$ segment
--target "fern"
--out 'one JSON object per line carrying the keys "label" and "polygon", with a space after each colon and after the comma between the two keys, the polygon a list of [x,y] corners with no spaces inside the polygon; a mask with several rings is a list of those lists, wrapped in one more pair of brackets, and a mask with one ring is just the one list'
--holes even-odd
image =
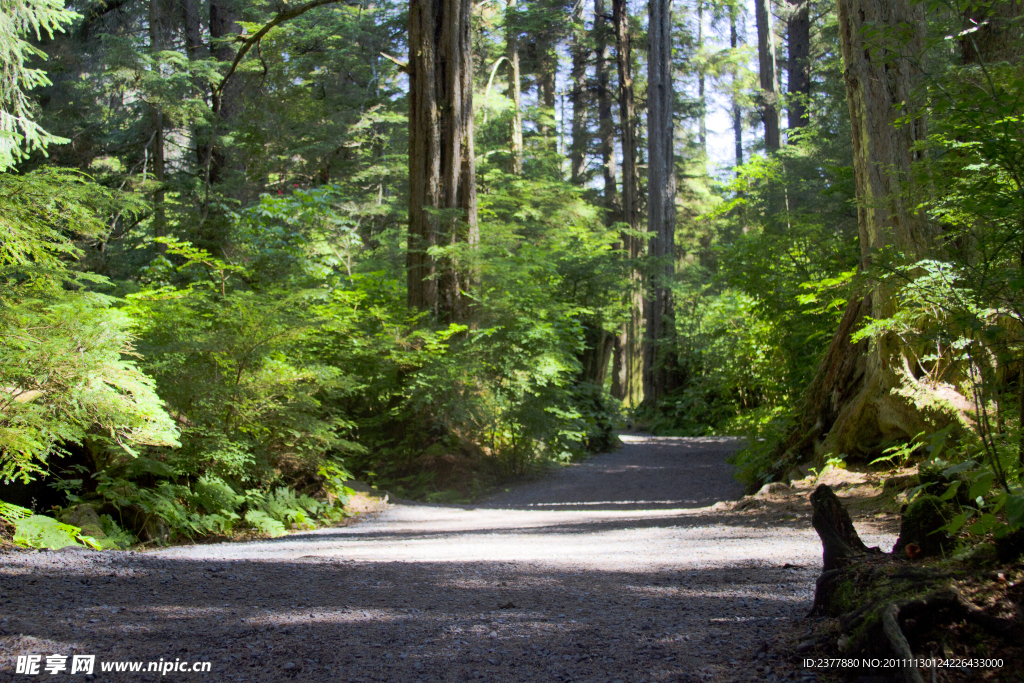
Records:
{"label": "fern", "polygon": [[268,535],[272,537],[278,537],[285,534],[285,527],[283,523],[271,517],[265,512],[256,509],[247,511],[245,516],[245,520],[260,532]]}
{"label": "fern", "polygon": [[21,519],[28,517],[32,515],[32,511],[22,507],[0,501],[0,518],[8,522],[13,523]]}
{"label": "fern", "polygon": [[100,549],[100,545],[94,538],[81,535],[81,529],[72,525],[61,523],[52,518],[40,515],[32,515],[14,521],[16,531],[13,539],[16,544],[27,547],[57,549],[69,546],[83,545],[95,549]]}

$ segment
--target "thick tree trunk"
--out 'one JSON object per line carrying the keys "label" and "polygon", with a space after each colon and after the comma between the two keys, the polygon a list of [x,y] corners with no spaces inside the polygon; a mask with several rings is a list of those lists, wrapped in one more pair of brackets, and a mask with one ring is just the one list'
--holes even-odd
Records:
{"label": "thick tree trunk", "polygon": [[470,33],[471,0],[412,0],[409,15],[410,57],[409,61],[410,137],[409,147],[410,215],[407,258],[408,306],[432,311],[440,322],[462,321],[469,316],[463,292],[468,286],[467,276],[451,259],[438,262],[426,251],[432,246],[477,241],[476,195],[473,144],[472,73]]}
{"label": "thick tree trunk", "polygon": [[758,54],[761,109],[765,132],[765,147],[770,152],[779,151],[781,139],[776,81],[776,66],[775,47],[770,10],[767,4],[768,0],[755,0],[755,14],[758,38]]}
{"label": "thick tree trunk", "polygon": [[674,235],[676,211],[675,200],[676,188],[674,163],[672,43],[672,0],[649,0],[648,111],[648,255],[650,262],[648,292],[649,300],[646,305],[646,332],[643,351],[643,387],[645,403],[652,408],[674,388],[675,348],[674,312],[671,285],[674,279]]}
{"label": "thick tree trunk", "polygon": [[[613,21],[616,33],[622,157],[621,221],[627,224],[630,232],[639,228],[639,202],[634,89],[632,69],[631,36],[627,4],[626,0],[613,0]],[[629,300],[630,312],[615,348],[617,374],[613,379],[613,395],[624,400],[631,406],[638,406],[642,399],[642,296],[639,286],[635,286]],[[625,230],[622,235],[623,254],[632,264],[631,279],[635,285],[639,285],[639,274],[635,267],[641,248],[640,239]]]}
{"label": "thick tree trunk", "polygon": [[[921,50],[925,21],[922,7],[907,0],[839,0],[840,33],[852,130],[854,164],[863,270],[867,270],[878,252],[891,246],[910,259],[926,257],[934,248],[933,230],[917,212],[910,182],[914,143],[924,137],[923,123],[910,108],[920,72],[915,56]],[[893,313],[892,295],[882,283],[875,283],[865,299],[851,301],[830,347],[807,392],[796,430],[776,450],[775,476],[785,476],[789,465],[813,451],[820,461],[825,453],[867,456],[877,453],[882,444],[900,438],[907,438],[945,423],[948,418],[934,411],[927,414],[892,390],[913,382],[915,391],[930,392],[934,389],[916,382],[903,357],[896,339],[882,337],[869,350],[864,343],[854,345],[849,338],[866,316],[879,320]],[[908,26],[912,34],[898,39],[875,34],[869,44],[864,30],[865,26]],[[909,121],[897,127],[895,118],[909,116]]]}
{"label": "thick tree trunk", "polygon": [[518,27],[515,22],[514,11],[516,0],[508,0],[506,6],[506,55],[509,63],[508,84],[508,95],[513,104],[513,113],[511,125],[510,147],[511,157],[510,172],[516,175],[521,175],[523,171],[523,129],[521,95],[521,81],[518,39]]}
{"label": "thick tree trunk", "polygon": [[570,165],[570,179],[573,184],[581,184],[585,181],[586,155],[589,144],[589,134],[587,128],[587,96],[586,72],[589,53],[586,44],[586,37],[583,24],[583,12],[584,4],[582,0],[576,0],[573,9],[572,47],[571,45],[572,67],[571,75],[572,85],[570,97],[572,112],[571,144],[569,157]]}
{"label": "thick tree trunk", "polygon": [[788,45],[788,90],[789,94],[788,111],[788,128],[794,131],[807,125],[809,121],[807,106],[811,85],[809,56],[810,38],[809,0],[789,0],[791,13],[787,23]]}
{"label": "thick tree trunk", "polygon": [[[732,76],[732,114],[734,137],[735,161],[736,166],[741,166],[743,162],[742,112],[738,99],[738,77],[734,69]],[[730,11],[730,46],[734,52],[739,45],[735,11]]]}

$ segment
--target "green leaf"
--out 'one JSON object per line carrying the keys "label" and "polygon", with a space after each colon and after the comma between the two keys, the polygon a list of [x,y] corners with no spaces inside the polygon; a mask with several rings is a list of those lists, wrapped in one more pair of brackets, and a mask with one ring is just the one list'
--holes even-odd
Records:
{"label": "green leaf", "polygon": [[968,492],[968,498],[974,500],[981,496],[983,496],[989,492],[995,479],[994,474],[987,472],[978,477],[972,484]]}
{"label": "green leaf", "polygon": [[967,527],[967,532],[976,535],[982,535],[987,533],[998,524],[998,520],[992,514],[986,513],[979,520]]}
{"label": "green leaf", "polygon": [[973,516],[974,512],[972,511],[968,511],[956,515],[946,526],[941,528],[951,535],[960,530],[967,521],[969,519]]}
{"label": "green leaf", "polygon": [[1008,495],[1006,499],[1005,509],[1006,509],[1008,523],[1012,526],[1018,528],[1024,526],[1024,494],[1018,494],[1014,495]]}
{"label": "green leaf", "polygon": [[953,498],[956,494],[960,486],[961,482],[958,480],[949,485],[944,493],[940,496],[940,500],[947,501]]}
{"label": "green leaf", "polygon": [[948,478],[953,475],[969,470],[977,466],[977,462],[972,460],[968,460],[945,469],[942,473],[944,477]]}

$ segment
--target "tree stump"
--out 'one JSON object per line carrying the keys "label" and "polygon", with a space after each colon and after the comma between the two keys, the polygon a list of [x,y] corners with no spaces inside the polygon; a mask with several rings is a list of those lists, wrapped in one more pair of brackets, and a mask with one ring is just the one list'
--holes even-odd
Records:
{"label": "tree stump", "polygon": [[823,550],[823,571],[817,582],[814,603],[810,614],[814,616],[823,616],[830,613],[830,604],[841,570],[847,566],[852,560],[873,554],[882,554],[878,548],[868,548],[860,538],[847,511],[829,486],[822,483],[810,496],[813,511],[812,524],[822,542]]}

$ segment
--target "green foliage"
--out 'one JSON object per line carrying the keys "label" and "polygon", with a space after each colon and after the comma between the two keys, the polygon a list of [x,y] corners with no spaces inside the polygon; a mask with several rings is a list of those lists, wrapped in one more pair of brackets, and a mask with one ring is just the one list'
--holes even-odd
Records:
{"label": "green foliage", "polygon": [[4,520],[12,524],[17,521],[32,515],[32,510],[0,501],[0,519]]}
{"label": "green foliage", "polygon": [[15,531],[13,539],[14,543],[26,547],[39,548],[58,549],[68,546],[83,546],[99,550],[101,546],[91,537],[81,535],[81,529],[71,525],[61,523],[51,517],[34,514],[14,521]]}
{"label": "green foliage", "polygon": [[33,120],[32,106],[28,93],[31,89],[51,84],[44,71],[27,65],[31,59],[47,58],[45,52],[31,42],[32,37],[38,42],[45,35],[51,39],[76,17],[76,13],[65,9],[62,0],[3,0],[0,4],[0,174],[8,171],[15,163],[34,151],[45,152],[47,145],[68,142],[62,138],[49,134]]}
{"label": "green foliage", "polygon": [[101,549],[107,550],[112,549],[118,549],[120,550],[127,549],[138,542],[134,535],[124,529],[115,521],[111,515],[104,514],[99,516],[104,537],[96,539],[100,545]]}
{"label": "green foliage", "polygon": [[106,231],[98,212],[116,207],[111,194],[70,171],[44,170],[22,176],[0,174],[0,215],[6,237],[0,251],[0,419],[0,478],[27,480],[45,471],[48,456],[66,442],[81,443],[91,430],[98,430],[96,437],[132,455],[132,444],[176,445],[176,431],[154,391],[153,384],[128,357],[134,355],[132,321],[112,306],[115,300],[88,289],[103,284],[104,279],[75,271],[68,260],[82,254],[71,237],[99,237]]}

